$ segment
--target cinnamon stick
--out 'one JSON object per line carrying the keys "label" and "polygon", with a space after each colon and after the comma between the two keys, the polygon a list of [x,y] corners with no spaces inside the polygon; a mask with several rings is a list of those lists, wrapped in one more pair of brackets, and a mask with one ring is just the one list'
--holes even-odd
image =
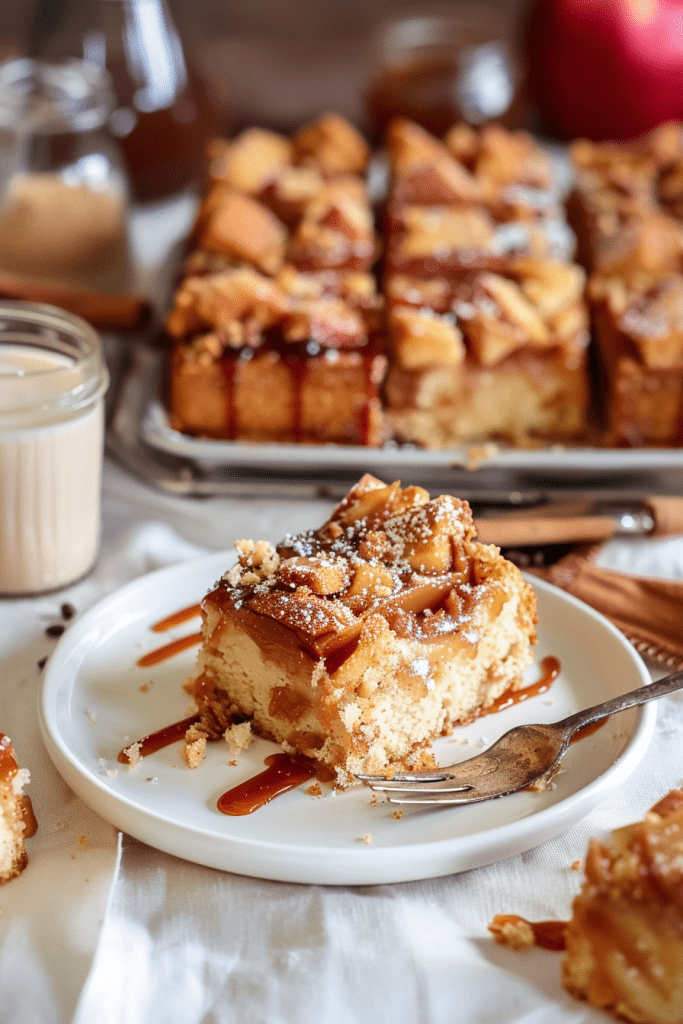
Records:
{"label": "cinnamon stick", "polygon": [[147,299],[141,296],[121,294],[109,294],[68,287],[44,279],[0,271],[0,297],[16,299],[25,301],[51,304],[83,318],[93,326],[100,329],[127,330],[142,329],[150,316],[151,308]]}
{"label": "cinnamon stick", "polygon": [[596,565],[591,558],[596,548],[587,553],[582,551],[571,553],[550,567],[529,570],[585,602],[608,618],[634,645],[643,654],[672,668],[683,667],[683,580],[642,577],[613,571]]}

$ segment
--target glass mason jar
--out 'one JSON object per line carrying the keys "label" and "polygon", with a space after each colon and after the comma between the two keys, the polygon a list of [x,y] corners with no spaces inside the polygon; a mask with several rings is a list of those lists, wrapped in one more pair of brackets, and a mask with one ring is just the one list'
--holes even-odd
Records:
{"label": "glass mason jar", "polygon": [[97,333],[84,321],[52,306],[9,301],[0,302],[0,525],[0,595],[36,594],[61,588],[83,577],[94,564],[99,547],[104,408],[103,398],[109,380]]}
{"label": "glass mason jar", "polygon": [[475,126],[491,121],[502,123],[506,128],[518,128],[526,123],[527,105],[522,69],[510,20],[501,7],[479,4],[429,10],[385,23],[376,32],[377,72],[367,89],[365,98],[369,117],[378,137],[382,136],[390,120],[398,116],[408,117],[440,137],[456,122],[463,120]]}
{"label": "glass mason jar", "polygon": [[128,236],[128,183],[115,142],[110,137],[105,125],[115,102],[107,74],[76,60],[51,65],[24,58],[0,64],[0,268],[6,271],[48,279],[65,286],[87,287],[104,292],[123,292],[129,284],[130,268]]}

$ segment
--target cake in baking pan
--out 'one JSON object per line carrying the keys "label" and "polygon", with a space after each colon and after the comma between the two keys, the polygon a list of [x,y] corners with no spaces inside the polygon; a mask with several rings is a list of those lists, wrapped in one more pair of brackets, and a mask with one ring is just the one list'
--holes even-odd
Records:
{"label": "cake in baking pan", "polygon": [[364,176],[370,153],[366,143],[350,124],[336,115],[327,115],[289,138],[270,132],[250,128],[231,142],[216,143],[210,168],[211,181],[198,212],[189,255],[165,326],[174,343],[169,382],[170,421],[176,429],[204,437],[256,441],[329,442],[376,445],[386,439],[379,393],[386,365],[381,318],[382,303],[372,269],[380,252]]}
{"label": "cake in baking pan", "polygon": [[524,446],[538,438],[564,440],[577,437],[585,428],[588,388],[586,354],[589,337],[583,270],[567,259],[566,230],[550,157],[527,135],[492,126],[479,130],[457,125],[442,142],[411,122],[399,119],[391,124],[387,142],[391,173],[387,210],[384,279],[390,359],[386,390],[387,414],[394,433],[402,439],[437,448],[493,438]]}
{"label": "cake in baking pan", "polygon": [[594,144],[581,139],[570,147],[574,171],[574,185],[568,201],[569,216],[578,238],[580,260],[590,274],[587,292],[592,314],[594,335],[602,373],[602,405],[605,417],[604,444],[620,446],[680,446],[682,440],[683,364],[683,131],[679,124],[671,122],[632,144]]}

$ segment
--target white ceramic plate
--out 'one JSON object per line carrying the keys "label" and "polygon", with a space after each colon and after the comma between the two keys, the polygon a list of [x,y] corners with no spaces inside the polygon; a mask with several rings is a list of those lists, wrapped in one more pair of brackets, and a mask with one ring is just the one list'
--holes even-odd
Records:
{"label": "white ceramic plate", "polygon": [[[41,690],[40,721],[44,742],[58,771],[81,798],[112,825],[161,850],[204,865],[263,878],[321,884],[375,884],[432,877],[473,868],[531,848],[572,825],[618,787],[638,764],[652,735],[656,714],[654,703],[622,713],[570,749],[555,788],[545,793],[523,793],[467,807],[408,809],[399,821],[391,816],[396,807],[379,799],[374,807],[365,786],[337,794],[326,786],[323,797],[307,795],[305,785],[280,797],[248,817],[226,817],[216,810],[216,801],[224,791],[263,770],[264,758],[278,748],[259,739],[230,767],[228,747],[222,742],[210,744],[205,762],[196,770],[186,768],[178,743],[143,759],[134,769],[116,763],[117,754],[125,745],[191,713],[181,685],[193,668],[196,652],[192,649],[148,669],[135,666],[141,655],[198,628],[196,619],[163,634],[150,632],[152,623],[202,598],[235,556],[218,554],[143,577],[103,600],[68,628],[46,666]],[[526,721],[552,721],[650,681],[644,665],[627,641],[608,622],[588,607],[547,584],[532,580],[539,599],[540,633],[536,662],[551,654],[561,659],[562,671],[550,691],[460,729],[434,744],[440,763],[451,763],[472,756],[514,725]],[[529,682],[538,677],[538,668],[529,669]]]}

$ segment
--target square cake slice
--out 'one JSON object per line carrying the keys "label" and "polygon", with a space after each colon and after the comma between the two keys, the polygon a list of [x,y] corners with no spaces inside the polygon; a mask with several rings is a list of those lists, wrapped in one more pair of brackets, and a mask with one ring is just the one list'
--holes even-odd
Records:
{"label": "square cake slice", "polygon": [[488,705],[506,690],[521,687],[523,672],[532,660],[531,645],[535,642],[536,605],[533,590],[496,548],[478,543],[468,503],[447,495],[431,499],[423,488],[388,485],[367,474],[355,485],[320,529],[288,537],[275,548],[266,542],[238,541],[239,560],[203,601],[203,640],[197,677],[187,686],[197,702],[205,735],[217,739],[234,721],[249,720],[254,732],[333,769],[340,788],[352,784],[354,773],[374,773],[431,763],[430,741]]}
{"label": "square cake slice", "polygon": [[586,354],[589,337],[587,311],[583,300],[584,272],[577,266],[546,260],[519,258],[511,259],[504,273],[477,272],[455,284],[437,276],[427,281],[396,274],[387,282],[388,324],[391,364],[385,387],[387,416],[397,437],[432,448],[496,438],[518,444],[536,444],[538,439],[565,440],[579,435],[585,428],[588,397]]}
{"label": "square cake slice", "polygon": [[33,833],[34,820],[28,797],[23,796],[23,786],[30,780],[29,772],[25,769],[20,769],[15,758],[14,748],[8,736],[0,732],[0,884],[7,882],[21,873],[26,866],[28,859],[24,841],[25,837]]}
{"label": "square cake slice", "polygon": [[566,928],[566,958],[563,964],[563,983],[571,993],[626,1020],[643,1024],[676,1024],[683,1019],[683,790],[673,790],[648,812],[643,820],[615,831],[607,844],[592,839],[586,860],[584,888],[574,901],[572,918]]}

